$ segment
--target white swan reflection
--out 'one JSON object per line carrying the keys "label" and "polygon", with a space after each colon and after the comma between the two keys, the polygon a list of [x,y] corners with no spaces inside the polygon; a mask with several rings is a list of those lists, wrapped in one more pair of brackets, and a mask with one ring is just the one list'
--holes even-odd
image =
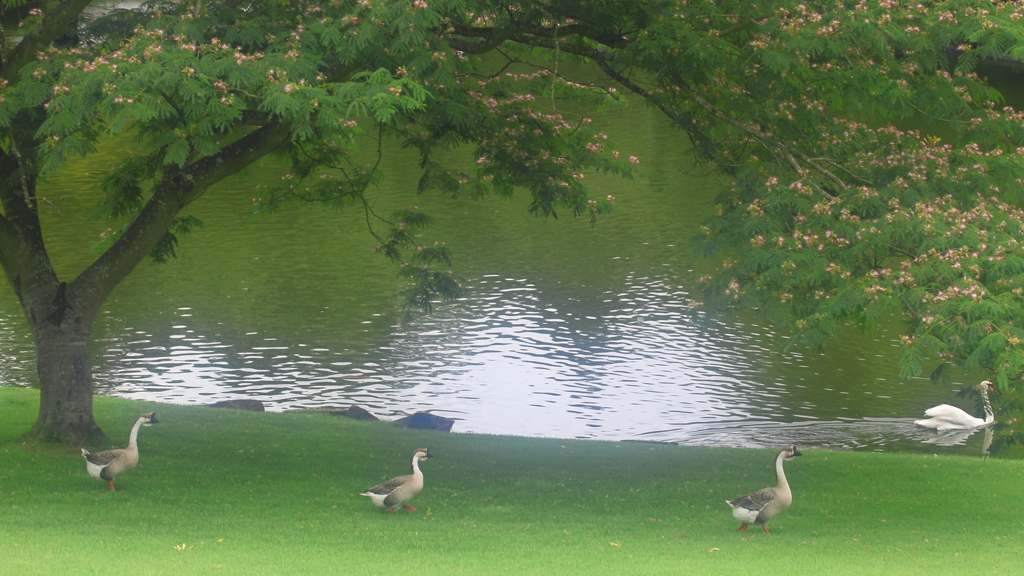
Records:
{"label": "white swan reflection", "polygon": [[[937,433],[921,441],[926,444],[931,444],[939,446],[949,446],[964,445],[969,437],[982,429],[976,428],[975,429],[955,430],[949,430]],[[992,427],[984,427],[984,439],[982,449],[982,455],[989,455],[989,449],[992,443],[994,434]]]}

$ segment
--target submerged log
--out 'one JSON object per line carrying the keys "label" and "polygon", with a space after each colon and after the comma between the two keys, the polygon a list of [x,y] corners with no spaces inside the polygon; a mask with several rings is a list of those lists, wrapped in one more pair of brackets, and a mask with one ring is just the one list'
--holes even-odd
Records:
{"label": "submerged log", "polygon": [[324,413],[339,417],[345,417],[357,420],[366,421],[376,421],[380,419],[365,409],[355,405],[345,408],[315,408],[287,410],[284,412],[315,412]]}
{"label": "submerged log", "polygon": [[207,407],[242,410],[257,412],[265,412],[265,406],[261,401],[248,399],[237,399],[235,400],[231,400],[221,401],[206,405]]}

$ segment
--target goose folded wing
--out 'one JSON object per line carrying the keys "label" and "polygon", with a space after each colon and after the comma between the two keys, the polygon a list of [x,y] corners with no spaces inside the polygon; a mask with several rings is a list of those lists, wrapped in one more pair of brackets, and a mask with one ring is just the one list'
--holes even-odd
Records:
{"label": "goose folded wing", "polygon": [[123,450],[108,450],[101,452],[84,454],[87,461],[98,466],[104,466],[108,465],[115,460],[122,454]]}
{"label": "goose folded wing", "polygon": [[775,492],[772,488],[765,488],[731,501],[732,505],[752,510],[760,510],[777,498]]}
{"label": "goose folded wing", "polygon": [[404,476],[400,476],[389,480],[366,490],[367,493],[385,495],[389,494],[406,483],[408,478]]}

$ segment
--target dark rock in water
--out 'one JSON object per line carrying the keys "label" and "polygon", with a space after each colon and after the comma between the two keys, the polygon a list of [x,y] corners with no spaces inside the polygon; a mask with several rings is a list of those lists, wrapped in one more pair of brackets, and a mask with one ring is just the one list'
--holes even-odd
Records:
{"label": "dark rock in water", "polygon": [[419,412],[409,416],[395,421],[401,424],[406,428],[432,430],[439,430],[449,432],[455,421],[452,419],[434,415],[426,412]]}
{"label": "dark rock in water", "polygon": [[257,412],[265,412],[264,404],[260,400],[242,399],[235,400],[220,401],[206,406],[216,408],[220,408],[242,410]]}

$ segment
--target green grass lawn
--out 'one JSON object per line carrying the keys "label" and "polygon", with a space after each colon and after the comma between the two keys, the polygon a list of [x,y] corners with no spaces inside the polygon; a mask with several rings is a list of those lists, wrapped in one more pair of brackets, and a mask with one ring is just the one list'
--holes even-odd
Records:
{"label": "green grass lawn", "polygon": [[[1013,574],[1022,564],[1024,461],[960,457],[817,451],[800,447],[805,455],[786,464],[794,495],[794,506],[770,523],[771,537],[754,528],[742,535],[724,500],[773,484],[773,451],[684,447],[652,444],[541,439],[405,430],[386,423],[365,423],[313,413],[252,413],[97,397],[95,415],[116,448],[124,446],[136,415],[155,410],[161,423],[140,431],[140,466],[118,480],[115,494],[87,474],[79,451],[18,441],[35,420],[38,392],[0,386],[0,572],[6,575],[125,574],[414,574],[418,575],[495,574],[780,574]],[[386,478],[407,473],[412,450],[427,446],[435,456],[422,464],[427,487],[411,504],[420,511],[387,514],[358,493]]]}

